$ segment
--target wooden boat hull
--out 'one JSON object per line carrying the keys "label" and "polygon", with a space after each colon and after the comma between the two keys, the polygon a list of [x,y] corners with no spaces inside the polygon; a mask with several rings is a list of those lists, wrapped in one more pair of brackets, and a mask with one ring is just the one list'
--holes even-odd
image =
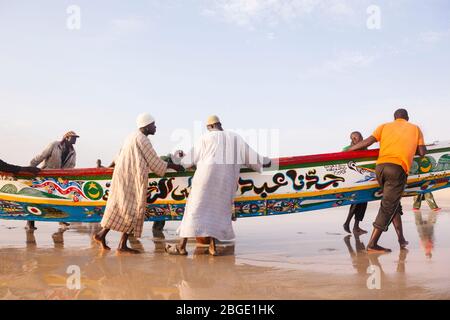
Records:
{"label": "wooden boat hull", "polygon": [[[338,207],[352,204],[379,200],[381,195],[374,171],[378,150],[349,152],[299,157],[281,158],[275,161],[279,166],[275,169],[271,169],[260,175],[249,170],[242,170],[237,189],[235,203],[235,214],[237,218],[286,214]],[[15,179],[5,174],[0,176],[0,219],[69,222],[99,222],[102,217],[108,197],[112,173],[111,169],[75,169],[73,170],[44,170],[39,177],[33,179],[25,176]],[[182,218],[186,201],[188,197],[194,171],[183,173],[168,173],[164,178],[149,175],[146,221],[178,220]],[[416,158],[408,178],[408,184],[404,195],[409,196],[436,191],[450,186],[450,142],[431,145],[425,159]]]}

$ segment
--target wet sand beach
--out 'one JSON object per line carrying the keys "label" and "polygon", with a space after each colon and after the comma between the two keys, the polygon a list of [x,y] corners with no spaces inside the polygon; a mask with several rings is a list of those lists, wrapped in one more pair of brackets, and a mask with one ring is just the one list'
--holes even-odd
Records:
{"label": "wet sand beach", "polygon": [[[369,234],[358,237],[345,233],[342,226],[348,211],[348,207],[292,215],[239,219],[234,225],[237,238],[235,242],[221,244],[219,248],[224,256],[210,258],[201,247],[196,249],[194,241],[188,244],[189,257],[171,256],[164,253],[164,245],[175,241],[178,222],[167,222],[162,239],[160,234],[152,234],[152,224],[146,222],[142,239],[133,241],[132,246],[143,251],[142,255],[118,255],[115,250],[120,235],[112,231],[109,236],[109,244],[114,250],[103,253],[90,237],[99,226],[86,224],[73,224],[63,233],[57,223],[36,223],[38,229],[34,233],[24,230],[25,221],[0,221],[0,299],[450,299],[450,191],[435,192],[436,201],[444,209],[437,213],[432,212],[424,201],[421,212],[412,212],[412,198],[403,199],[405,236],[410,243],[408,251],[399,249],[395,232],[391,227],[379,243],[394,250],[388,254],[367,254],[364,249],[369,239]],[[67,273],[69,266],[78,266],[81,273],[81,289],[69,289],[66,284],[71,275]],[[370,276],[367,272],[369,265],[380,269],[380,289],[368,289],[367,282]],[[360,227],[369,231],[378,209],[379,202],[372,202]]]}

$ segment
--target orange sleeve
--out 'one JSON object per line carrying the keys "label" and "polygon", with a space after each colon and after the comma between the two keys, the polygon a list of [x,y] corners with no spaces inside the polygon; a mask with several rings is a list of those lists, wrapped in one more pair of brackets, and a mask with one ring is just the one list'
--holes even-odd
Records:
{"label": "orange sleeve", "polygon": [[424,146],[425,144],[423,134],[420,128],[418,128],[419,134],[418,142],[418,146]]}
{"label": "orange sleeve", "polygon": [[381,139],[382,132],[384,127],[384,123],[383,125],[381,125],[373,132],[372,136],[379,142]]}

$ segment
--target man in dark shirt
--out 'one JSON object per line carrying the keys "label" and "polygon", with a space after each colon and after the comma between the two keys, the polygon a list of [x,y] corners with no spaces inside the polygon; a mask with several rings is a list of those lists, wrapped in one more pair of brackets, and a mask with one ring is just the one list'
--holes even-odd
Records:
{"label": "man in dark shirt", "polygon": [[[359,222],[363,221],[367,208],[368,203],[360,203],[358,204],[352,204],[349,211],[347,218],[343,226],[346,232],[350,233],[350,223],[353,217],[355,217],[355,221],[353,229],[353,233],[360,235],[367,233],[367,231],[359,227]],[[343,151],[347,151],[353,146],[364,140],[363,136],[359,131],[351,132],[350,138],[351,140],[351,144],[343,149]]]}

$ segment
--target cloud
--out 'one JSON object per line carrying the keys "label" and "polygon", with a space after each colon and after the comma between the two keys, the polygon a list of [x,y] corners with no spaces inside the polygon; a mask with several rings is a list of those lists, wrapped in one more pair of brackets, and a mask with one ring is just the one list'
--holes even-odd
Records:
{"label": "cloud", "polygon": [[215,0],[208,3],[207,8],[203,10],[203,15],[213,16],[220,16],[226,21],[241,26],[253,27],[258,24],[263,23],[274,25],[281,23],[287,23],[308,15],[315,14],[325,15],[335,17],[347,17],[355,14],[355,6],[357,2],[354,0]]}
{"label": "cloud", "polygon": [[370,55],[364,54],[358,51],[354,51],[350,52],[340,52],[332,59],[327,60],[323,62],[320,66],[313,68],[309,69],[306,73],[307,76],[324,76],[336,74],[341,74],[346,73],[352,70],[357,69],[366,68],[372,65],[375,60],[380,57],[376,54]]}
{"label": "cloud", "polygon": [[203,9],[202,10],[201,15],[209,17],[213,17],[217,15],[217,12],[214,10],[206,8],[205,8]]}
{"label": "cloud", "polygon": [[334,3],[333,1],[329,7],[329,13],[340,16],[350,16],[354,14],[355,14],[354,8],[347,3],[343,1],[335,1]]}
{"label": "cloud", "polygon": [[439,42],[450,35],[450,30],[446,31],[437,31],[439,32],[433,31],[423,32],[419,34],[419,38],[421,42],[427,43],[430,44],[434,44]]}
{"label": "cloud", "polygon": [[140,18],[133,17],[131,18],[125,18],[115,19],[111,21],[111,23],[116,32],[121,34],[125,34],[139,32],[145,30],[147,26],[146,21]]}

